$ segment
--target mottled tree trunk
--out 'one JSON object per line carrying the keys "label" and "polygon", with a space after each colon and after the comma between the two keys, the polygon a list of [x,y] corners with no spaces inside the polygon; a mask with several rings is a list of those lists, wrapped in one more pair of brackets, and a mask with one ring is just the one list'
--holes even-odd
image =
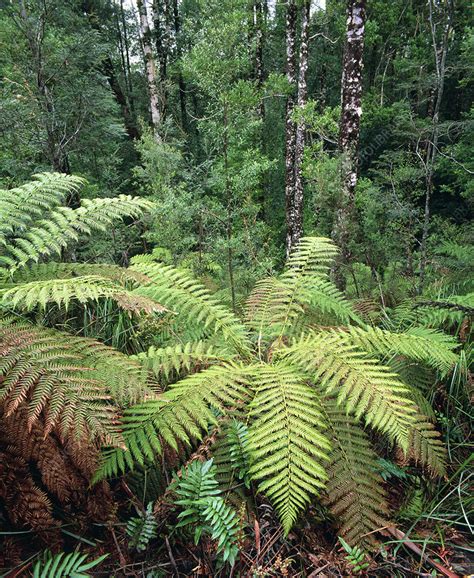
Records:
{"label": "mottled tree trunk", "polygon": [[[298,120],[296,128],[294,166],[294,185],[293,208],[294,217],[293,236],[291,242],[292,246],[298,243],[302,235],[303,227],[303,200],[304,202],[303,188],[302,167],[305,143],[306,127],[303,120]],[[307,98],[307,81],[308,59],[309,30],[310,12],[311,0],[304,0],[301,9],[302,13],[301,22],[301,38],[299,60],[298,89],[297,98],[297,105],[300,110],[306,104]]]}
{"label": "mottled tree trunk", "polygon": [[[425,180],[426,184],[424,216],[420,252],[420,274],[418,290],[420,294],[423,290],[427,260],[427,246],[429,234],[431,210],[431,200],[433,189],[434,166],[438,151],[439,129],[439,113],[444,90],[444,86],[446,70],[446,61],[449,39],[452,23],[452,2],[448,0],[446,5],[441,5],[433,1],[429,0],[430,15],[429,16],[436,70],[436,83],[431,101],[431,114],[432,122],[431,137],[427,144],[425,162]],[[445,12],[440,15],[444,22],[444,27],[440,41],[437,40],[437,25],[434,12],[436,10]]]}
{"label": "mottled tree trunk", "polygon": [[293,241],[297,235],[296,223],[294,209],[294,175],[296,132],[296,125],[293,119],[293,112],[295,104],[294,92],[296,87],[296,35],[297,9],[295,0],[288,0],[287,4],[286,21],[286,75],[291,91],[287,99],[286,108],[285,143],[286,150],[285,155],[285,193],[286,215],[286,226],[287,230],[286,239],[286,251],[288,256],[293,247]]}
{"label": "mottled tree trunk", "polygon": [[139,14],[139,22],[143,49],[149,96],[149,105],[151,117],[151,122],[154,135],[156,140],[160,142],[159,130],[161,122],[161,117],[159,95],[157,83],[156,66],[152,48],[151,35],[146,8],[144,0],[137,0],[137,6]]}
{"label": "mottled tree trunk", "polygon": [[340,266],[349,262],[350,258],[350,250],[349,245],[352,225],[354,221],[354,201],[358,172],[358,150],[360,130],[363,58],[365,23],[365,0],[347,0],[347,25],[343,61],[343,68],[341,84],[341,111],[339,145],[342,161],[342,194],[336,217],[333,236],[341,251],[341,258],[336,270],[336,282],[340,288],[344,288],[344,278]]}

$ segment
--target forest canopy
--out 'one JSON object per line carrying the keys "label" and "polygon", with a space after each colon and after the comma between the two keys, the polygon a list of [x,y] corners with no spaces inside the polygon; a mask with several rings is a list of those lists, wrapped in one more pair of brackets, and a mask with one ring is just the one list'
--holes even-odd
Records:
{"label": "forest canopy", "polygon": [[0,11],[0,576],[85,576],[464,576],[472,573],[472,375],[474,147],[474,32],[471,2],[461,0],[5,0]]}

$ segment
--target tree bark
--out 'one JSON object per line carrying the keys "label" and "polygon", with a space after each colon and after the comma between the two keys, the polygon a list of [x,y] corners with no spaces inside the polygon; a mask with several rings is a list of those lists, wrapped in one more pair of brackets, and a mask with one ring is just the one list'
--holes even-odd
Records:
{"label": "tree bark", "polygon": [[162,141],[159,132],[162,118],[160,108],[160,102],[157,81],[156,66],[152,48],[151,35],[146,8],[144,0],[137,0],[137,5],[139,16],[139,22],[143,48],[149,96],[149,106],[151,117],[151,123],[156,142]]}
{"label": "tree bark", "polygon": [[427,261],[427,246],[429,234],[431,211],[431,200],[433,189],[434,166],[438,151],[439,129],[439,114],[444,88],[449,37],[452,24],[452,2],[449,0],[444,16],[444,29],[439,45],[436,36],[436,29],[437,25],[434,20],[433,8],[443,9],[434,0],[429,0],[429,19],[431,31],[436,70],[436,82],[433,93],[431,114],[432,120],[431,137],[427,145],[425,161],[425,178],[426,186],[424,215],[420,253],[420,271],[418,293],[422,292],[424,285]]}
{"label": "tree bark", "polygon": [[351,233],[351,227],[354,221],[355,195],[358,173],[358,149],[360,133],[360,123],[361,113],[363,56],[366,12],[365,8],[366,0],[347,0],[347,25],[343,61],[343,68],[341,84],[341,109],[339,146],[342,162],[342,194],[336,217],[333,236],[341,251],[341,257],[336,269],[336,281],[340,289],[344,289],[344,278],[340,266],[348,263],[351,257],[349,245]]}
{"label": "tree bark", "polygon": [[[293,227],[291,245],[293,246],[298,243],[302,235],[303,227],[303,204],[304,198],[302,168],[305,143],[306,127],[303,120],[299,120],[296,126],[294,168]],[[304,0],[301,9],[302,14],[301,19],[301,38],[299,58],[299,66],[297,104],[299,110],[303,108],[307,101],[307,81],[308,59],[309,31],[310,12],[311,0]]]}
{"label": "tree bark", "polygon": [[293,202],[294,198],[294,170],[295,158],[296,126],[292,117],[295,104],[294,94],[296,86],[296,33],[297,9],[295,0],[288,0],[287,4],[286,19],[286,76],[291,92],[287,98],[286,109],[285,140],[285,193],[286,215],[286,226],[287,230],[286,239],[286,252],[288,257],[293,247],[293,242],[297,235]]}

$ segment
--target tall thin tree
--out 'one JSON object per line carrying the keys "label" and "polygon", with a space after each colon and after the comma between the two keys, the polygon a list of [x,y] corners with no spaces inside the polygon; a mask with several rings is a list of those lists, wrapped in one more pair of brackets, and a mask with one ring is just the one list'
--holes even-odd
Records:
{"label": "tall thin tree", "polygon": [[[355,196],[358,174],[358,146],[359,146],[362,92],[362,81],[363,59],[366,13],[366,0],[347,0],[347,23],[343,62],[341,86],[341,108],[339,146],[342,159],[342,193],[334,227],[333,236],[341,250],[341,257],[342,263],[347,263],[350,259],[350,241],[351,227],[354,220]],[[336,274],[338,286],[343,289],[344,282],[340,262]]]}
{"label": "tall thin tree", "polygon": [[[302,168],[305,142],[306,128],[304,120],[300,118],[296,125],[294,165],[294,183],[293,202],[294,220],[292,233],[291,246],[297,245],[302,235],[303,227],[303,204],[304,198]],[[300,110],[304,107],[307,101],[307,80],[308,62],[309,32],[311,0],[304,0],[301,7],[301,37],[299,57],[298,87],[297,96],[297,105]]]}
{"label": "tall thin tree", "polygon": [[286,249],[287,255],[290,253],[295,239],[297,235],[297,224],[294,211],[294,175],[296,132],[296,125],[293,119],[293,113],[295,105],[295,99],[294,95],[296,87],[296,37],[297,11],[296,0],[288,0],[287,4],[286,19],[286,76],[289,86],[290,92],[287,98],[286,109],[285,140],[285,192],[286,214],[286,226],[287,230],[286,239]]}
{"label": "tall thin tree", "polygon": [[156,67],[151,38],[151,31],[149,26],[147,12],[144,0],[137,0],[137,6],[139,14],[139,21],[142,45],[143,49],[149,96],[149,105],[151,117],[151,122],[154,135],[156,140],[160,142],[159,130],[161,119],[160,103],[157,79]]}

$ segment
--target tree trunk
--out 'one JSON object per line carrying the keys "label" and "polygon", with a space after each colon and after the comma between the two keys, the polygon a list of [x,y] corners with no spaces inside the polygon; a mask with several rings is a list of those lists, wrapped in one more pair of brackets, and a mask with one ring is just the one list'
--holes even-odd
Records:
{"label": "tree trunk", "polygon": [[354,201],[358,172],[357,167],[360,130],[362,87],[363,53],[365,28],[365,0],[347,0],[347,25],[343,61],[343,68],[341,84],[341,109],[339,147],[342,161],[342,194],[336,217],[336,221],[333,232],[333,236],[341,251],[341,258],[336,268],[336,281],[340,289],[344,288],[344,277],[340,266],[348,263],[351,255],[349,245],[351,233],[351,227],[354,221]]}
{"label": "tree trunk", "polygon": [[287,230],[286,239],[286,252],[288,257],[293,247],[293,240],[297,237],[294,209],[294,170],[295,158],[296,126],[292,117],[295,104],[294,93],[296,85],[296,31],[297,9],[295,0],[288,0],[287,4],[286,21],[286,77],[290,86],[291,92],[287,98],[286,109],[285,143],[286,147],[285,160],[285,192],[286,214],[286,226]]}
{"label": "tree trunk", "polygon": [[162,141],[159,135],[159,131],[161,123],[161,116],[159,98],[159,94],[157,84],[156,66],[152,48],[151,37],[151,32],[149,26],[146,8],[144,0],[137,0],[137,6],[139,14],[139,21],[144,57],[149,96],[149,105],[151,117],[151,123],[154,135],[157,142]]}
{"label": "tree trunk", "polygon": [[418,292],[421,293],[424,285],[427,260],[427,245],[429,233],[431,212],[430,207],[433,188],[434,166],[438,151],[439,129],[439,115],[442,98],[443,97],[449,37],[452,24],[452,2],[448,0],[448,4],[444,17],[444,30],[439,46],[436,37],[436,24],[434,20],[433,8],[437,6],[439,10],[441,8],[434,0],[429,0],[429,6],[430,12],[429,19],[432,36],[433,48],[435,60],[436,72],[436,84],[434,90],[434,97],[432,100],[432,121],[431,138],[427,144],[425,166],[425,178],[426,186],[424,215],[420,253],[420,272]]}
{"label": "tree trunk", "polygon": [[[306,127],[303,121],[299,120],[296,127],[294,166],[294,187],[293,210],[294,214],[293,219],[293,234],[291,242],[292,246],[298,243],[302,235],[303,227],[303,186],[302,169],[305,141]],[[299,60],[299,67],[297,105],[300,110],[305,106],[307,99],[307,81],[308,59],[309,30],[310,10],[311,0],[305,0],[301,8],[302,13],[301,22],[301,38]]]}

